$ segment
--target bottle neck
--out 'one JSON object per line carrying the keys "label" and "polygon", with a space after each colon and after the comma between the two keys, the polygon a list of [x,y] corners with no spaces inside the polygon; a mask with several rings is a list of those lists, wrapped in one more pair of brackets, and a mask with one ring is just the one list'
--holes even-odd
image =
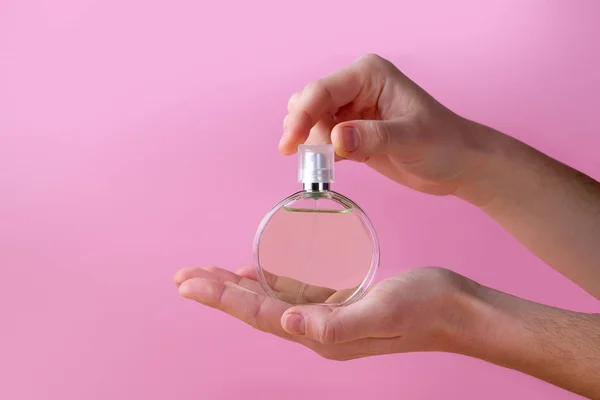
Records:
{"label": "bottle neck", "polygon": [[329,191],[330,187],[329,183],[303,183],[303,190],[307,192],[322,192]]}

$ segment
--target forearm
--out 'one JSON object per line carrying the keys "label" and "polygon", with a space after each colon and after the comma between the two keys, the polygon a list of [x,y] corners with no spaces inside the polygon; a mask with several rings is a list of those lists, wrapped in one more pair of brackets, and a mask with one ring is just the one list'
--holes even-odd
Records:
{"label": "forearm", "polygon": [[459,333],[456,340],[457,346],[454,351],[531,375],[573,392],[595,399],[600,399],[600,315],[578,313],[554,308],[514,297],[482,286],[475,297],[471,296],[466,300],[469,304],[464,331]]}
{"label": "forearm", "polygon": [[479,174],[471,181],[462,186],[456,195],[476,205],[493,218],[535,254],[554,268],[596,297],[600,299],[600,183],[516,140],[486,127],[476,124],[470,124],[474,136],[487,143],[477,154],[482,158]]}

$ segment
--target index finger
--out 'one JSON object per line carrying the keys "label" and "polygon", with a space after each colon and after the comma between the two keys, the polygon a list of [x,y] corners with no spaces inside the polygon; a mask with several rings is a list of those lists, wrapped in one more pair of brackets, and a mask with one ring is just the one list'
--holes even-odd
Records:
{"label": "index finger", "polygon": [[224,312],[248,324],[256,329],[276,335],[286,339],[290,339],[289,334],[283,330],[280,323],[281,317],[290,305],[278,300],[255,293],[232,282],[221,282],[209,279],[197,278],[192,278],[182,283],[179,288],[180,295],[185,298],[193,300],[210,307]]}
{"label": "index finger", "polygon": [[358,62],[354,63],[343,69],[333,73],[326,77],[308,84],[299,95],[296,95],[285,120],[284,133],[279,145],[280,151],[287,156],[296,152],[298,145],[304,142],[307,138],[311,129],[323,116],[335,114],[338,109],[352,102],[360,93],[363,83]]}

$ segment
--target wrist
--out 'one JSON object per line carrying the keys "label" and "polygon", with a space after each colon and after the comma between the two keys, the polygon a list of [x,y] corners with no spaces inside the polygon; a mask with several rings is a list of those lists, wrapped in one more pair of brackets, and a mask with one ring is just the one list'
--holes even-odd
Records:
{"label": "wrist", "polygon": [[460,281],[456,281],[453,288],[443,300],[443,305],[439,311],[438,323],[432,325],[435,331],[434,350],[466,355],[504,365],[511,354],[515,354],[514,347],[514,341],[515,337],[523,336],[523,321],[518,307],[511,303],[512,299],[519,300],[511,296],[479,284],[461,276]]}
{"label": "wrist", "polygon": [[501,304],[507,300],[503,297],[513,297],[481,285],[477,285],[476,289],[471,292],[462,292],[458,298],[463,317],[462,329],[454,329],[453,345],[452,352],[461,354],[489,361],[501,365],[511,364],[509,360],[514,353],[514,338],[524,334],[521,317],[516,310]]}
{"label": "wrist", "polygon": [[596,368],[600,359],[600,349],[597,339],[600,332],[600,316],[563,310],[525,300],[479,285],[474,292],[463,292],[457,297],[462,319],[459,329],[454,329],[450,340],[451,346],[440,350],[469,356],[525,373],[587,397],[600,399],[600,373]]}
{"label": "wrist", "polygon": [[467,279],[465,283],[459,285],[445,301],[445,305],[440,314],[440,322],[437,326],[436,350],[441,351],[466,355],[481,358],[483,354],[478,354],[481,349],[485,349],[490,335],[495,336],[498,324],[505,318],[499,318],[493,304],[494,291],[475,282]]}
{"label": "wrist", "polygon": [[464,147],[465,171],[462,175],[454,195],[480,208],[485,208],[489,205],[502,199],[502,194],[507,190],[506,185],[510,185],[510,177],[514,175],[512,171],[514,167],[514,156],[521,153],[527,146],[511,137],[484,125],[462,118],[460,124]]}

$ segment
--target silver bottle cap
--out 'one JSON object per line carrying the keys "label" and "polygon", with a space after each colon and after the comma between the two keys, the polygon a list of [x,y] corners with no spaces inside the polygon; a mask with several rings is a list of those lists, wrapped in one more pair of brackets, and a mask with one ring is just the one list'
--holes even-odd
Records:
{"label": "silver bottle cap", "polygon": [[328,184],[334,182],[334,169],[335,155],[333,145],[329,144],[313,145],[303,145],[298,146],[298,182],[308,185],[313,184]]}

